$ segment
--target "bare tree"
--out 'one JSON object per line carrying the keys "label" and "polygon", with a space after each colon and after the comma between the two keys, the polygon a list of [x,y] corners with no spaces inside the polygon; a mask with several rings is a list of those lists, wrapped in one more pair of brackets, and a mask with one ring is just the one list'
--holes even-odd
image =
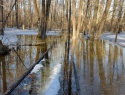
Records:
{"label": "bare tree", "polygon": [[94,36],[96,29],[96,21],[98,10],[98,8],[99,0],[96,0],[95,5],[94,14],[93,18],[91,31],[90,38],[93,39],[94,37]]}
{"label": "bare tree", "polygon": [[69,16],[68,29],[69,34],[70,33],[70,29],[71,17],[71,0],[69,0]]}
{"label": "bare tree", "polygon": [[39,10],[38,9],[36,0],[33,0],[34,6],[35,16],[36,14],[38,25],[38,37],[41,37],[41,33],[40,32],[41,30],[40,25],[41,27],[40,23]]}
{"label": "bare tree", "polygon": [[77,35],[77,39],[78,37],[80,28],[81,22],[81,16],[82,8],[83,0],[80,0],[79,13],[78,22]]}
{"label": "bare tree", "polygon": [[4,34],[3,27],[3,0],[0,0],[0,35],[3,35]]}
{"label": "bare tree", "polygon": [[118,18],[116,31],[116,35],[115,42],[117,42],[117,34],[120,33],[120,30],[121,18],[123,12],[122,8],[123,10],[124,0],[120,0],[119,11]]}
{"label": "bare tree", "polygon": [[15,5],[16,15],[16,24],[18,29],[19,29],[19,25],[18,18],[19,20],[18,15],[18,1],[17,3],[16,0],[15,0],[16,3]]}
{"label": "bare tree", "polygon": [[95,39],[99,39],[101,33],[104,25],[104,23],[107,17],[111,3],[112,0],[107,0],[106,7],[101,20],[99,26],[97,30],[97,32],[95,36]]}
{"label": "bare tree", "polygon": [[88,22],[88,17],[90,4],[90,0],[87,0],[86,8],[85,13],[85,19],[82,21],[84,21],[83,24],[83,32],[85,35],[85,29],[87,28]]}
{"label": "bare tree", "polygon": [[74,39],[76,35],[75,36],[76,32],[75,34],[76,30],[76,24],[75,13],[76,1],[74,0],[72,2],[73,15],[73,39]]}
{"label": "bare tree", "polygon": [[113,29],[115,21],[116,9],[118,1],[119,0],[114,0],[113,11],[111,22],[111,33],[113,33],[114,27]]}
{"label": "bare tree", "polygon": [[29,13],[28,11],[29,15],[29,21],[28,24],[30,30],[31,27],[31,17],[32,19],[31,15],[32,17],[31,12],[31,0],[28,0],[29,5],[28,9]]}

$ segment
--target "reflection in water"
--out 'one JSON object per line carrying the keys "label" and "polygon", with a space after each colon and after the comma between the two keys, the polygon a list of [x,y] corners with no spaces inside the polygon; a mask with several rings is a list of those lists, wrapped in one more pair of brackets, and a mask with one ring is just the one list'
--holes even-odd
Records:
{"label": "reflection in water", "polygon": [[[50,46],[53,42],[54,40],[55,42],[55,46],[45,57],[46,61],[44,62],[40,62],[44,67],[41,69],[34,75],[30,75],[26,77],[18,87],[14,90],[13,94],[19,95],[21,94],[25,95],[32,94],[30,95],[39,94],[37,95],[45,94],[51,86],[52,84],[56,89],[56,87],[59,88],[57,80],[53,85],[53,81],[55,77],[56,79],[56,74],[54,71],[58,71],[60,67],[60,62],[61,64],[61,75],[59,79],[60,83],[60,89],[58,92],[59,95],[65,95],[76,94],[76,89],[73,69],[72,64],[68,61],[74,61],[76,66],[78,76],[81,90],[81,94],[83,95],[87,94],[88,95],[102,95],[100,94],[109,95],[120,95],[125,93],[125,58],[124,60],[125,54],[125,49],[110,44],[106,41],[101,40],[97,41],[88,40],[82,39],[78,39],[74,40],[70,39],[70,36],[57,37],[53,36],[49,36],[46,40],[47,44],[43,46],[25,46],[20,48],[16,54],[13,50],[9,55],[0,58],[0,94],[3,94],[6,90],[11,85],[35,62]],[[24,36],[23,35],[18,37],[23,40],[18,44],[30,43],[34,43],[42,41],[43,40],[39,39],[35,36],[28,36],[30,35]],[[57,65],[59,68],[55,68]],[[58,76],[57,79],[58,81]]]}
{"label": "reflection in water", "polygon": [[[95,41],[85,40],[84,42],[82,41],[79,42],[84,45],[82,45],[83,51],[82,53],[83,59],[81,59],[81,64],[79,60],[79,64],[76,65],[79,78],[80,82],[80,87],[82,88],[80,89],[85,89],[86,94],[90,95],[94,94],[97,95],[104,94],[108,95],[112,95],[117,94],[115,95],[123,94],[125,93],[124,82],[125,76],[124,72],[125,74],[124,64],[125,60],[123,59],[124,55],[123,54],[124,50],[122,48],[118,48],[118,47],[113,45],[109,45],[108,42],[100,40],[101,41]],[[85,92],[82,90],[81,93],[83,94]],[[87,62],[86,60],[87,57]],[[81,67],[78,66],[80,65]],[[88,49],[85,49],[86,48]]]}
{"label": "reflection in water", "polygon": [[3,92],[5,92],[7,88],[6,79],[6,72],[5,65],[6,67],[5,61],[5,57],[3,57],[2,60],[2,71],[3,75],[2,73],[3,77]]}
{"label": "reflection in water", "polygon": [[[49,53],[44,57],[45,61],[40,61],[42,62],[38,63],[43,65],[43,68],[39,69],[36,73],[32,74],[30,73],[20,84],[20,85],[11,93],[14,94],[18,95],[22,93],[25,95],[29,95],[27,94],[33,95],[35,94],[42,95],[40,94],[45,95],[43,94],[49,95],[47,94],[51,89],[52,91],[53,84],[54,85],[56,86],[54,87],[53,90],[55,89],[54,88],[58,89],[59,89],[59,81],[58,83],[59,74],[58,74],[60,70],[59,68],[61,68],[61,64],[63,60],[64,50],[63,44],[65,44],[62,41],[63,38],[56,37],[54,38],[48,37],[47,42],[46,40],[47,44],[45,45],[36,47],[37,49],[36,57],[35,60],[39,60],[38,59],[47,49],[53,42],[51,41],[55,40],[55,45],[53,49],[49,51]],[[54,91],[53,91],[53,93],[56,92]],[[52,92],[50,93],[52,94]],[[54,94],[53,94],[54,95],[56,94]]]}

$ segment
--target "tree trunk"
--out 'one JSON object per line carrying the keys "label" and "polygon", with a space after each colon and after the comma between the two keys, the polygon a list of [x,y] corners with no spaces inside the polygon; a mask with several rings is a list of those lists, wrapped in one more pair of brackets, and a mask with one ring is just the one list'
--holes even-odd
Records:
{"label": "tree trunk", "polygon": [[42,26],[41,37],[44,38],[46,37],[45,33],[46,29],[45,31],[46,26],[46,22],[45,9],[45,0],[42,0]]}
{"label": "tree trunk", "polygon": [[16,25],[18,29],[19,29],[18,16],[18,1],[17,3],[16,0],[15,0],[16,3],[15,5],[16,15]]}
{"label": "tree trunk", "polygon": [[95,4],[94,13],[92,24],[91,32],[90,37],[90,39],[94,39],[94,34],[96,30],[96,21],[97,17],[98,9],[99,0],[96,0]]}
{"label": "tree trunk", "polygon": [[79,33],[81,22],[81,18],[82,6],[83,0],[80,0],[79,13],[78,22],[77,35],[77,39],[79,35]]}
{"label": "tree trunk", "polygon": [[[66,6],[66,19],[67,25],[68,27],[66,27],[67,31],[69,27],[68,15],[68,0],[65,0]],[[63,25],[62,27],[64,27],[64,2],[63,5],[63,17],[62,21]],[[69,0],[69,2],[70,2],[70,1]],[[70,9],[69,8],[69,10],[70,10]]]}
{"label": "tree trunk", "polygon": [[85,31],[87,27],[88,23],[88,16],[90,3],[90,0],[87,0],[87,4],[86,8],[85,12],[86,10],[85,14],[86,12],[85,17],[83,24],[83,32],[85,35]]}
{"label": "tree trunk", "polygon": [[28,10],[29,12],[29,19],[28,24],[30,30],[31,27],[31,15],[32,17],[31,12],[31,4],[30,0],[28,0],[29,4]]}
{"label": "tree trunk", "polygon": [[125,22],[125,12],[123,17],[122,24],[122,28],[121,26],[122,31],[121,32],[125,31],[124,30]]}
{"label": "tree trunk", "polygon": [[25,5],[26,1],[24,0],[23,1],[23,13],[24,11],[23,18],[23,23],[22,30],[23,30],[27,27],[25,26],[26,20],[25,22],[26,18],[26,13],[25,9],[26,11],[25,7],[26,9]]}
{"label": "tree trunk", "polygon": [[124,3],[124,0],[120,0],[120,4],[119,8],[121,8],[119,10],[118,19],[116,31],[116,35],[115,42],[117,42],[117,34],[120,33],[120,30],[121,18],[123,11],[122,11]]}
{"label": "tree trunk", "polygon": [[118,0],[114,0],[113,11],[111,23],[111,33],[113,33],[114,27],[114,26],[115,20],[114,22],[115,18],[116,10]]}
{"label": "tree trunk", "polygon": [[68,29],[68,30],[70,34],[70,30],[71,18],[71,0],[69,0],[69,16]]}
{"label": "tree trunk", "polygon": [[51,0],[47,0],[46,3],[46,21],[45,25],[46,23],[45,28],[45,35],[46,35],[47,23],[47,22],[49,18],[49,12],[50,8]]}
{"label": "tree trunk", "polygon": [[75,37],[76,32],[75,34],[76,31],[76,25],[75,12],[76,2],[77,1],[73,0],[72,4],[73,14],[73,40]]}
{"label": "tree trunk", "polygon": [[96,34],[95,37],[95,39],[99,39],[100,37],[101,32],[103,28],[105,20],[106,20],[109,10],[111,3],[112,0],[107,0],[106,7],[101,20]]}
{"label": "tree trunk", "polygon": [[37,7],[37,3],[36,0],[33,0],[35,13],[36,16],[38,21],[38,35],[36,36],[41,37],[41,32],[40,34],[41,28],[40,22],[39,11]]}
{"label": "tree trunk", "polygon": [[3,0],[0,0],[0,35],[3,35],[4,34],[3,27]]}

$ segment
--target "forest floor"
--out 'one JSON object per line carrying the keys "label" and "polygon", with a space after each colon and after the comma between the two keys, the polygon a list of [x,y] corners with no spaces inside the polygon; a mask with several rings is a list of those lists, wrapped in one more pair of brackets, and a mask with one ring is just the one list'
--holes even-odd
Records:
{"label": "forest floor", "polygon": [[100,39],[107,40],[109,40],[109,43],[114,44],[121,47],[125,48],[125,31],[122,33],[118,34],[117,41],[116,43],[115,40],[116,34],[115,33],[107,32],[103,34],[101,34]]}
{"label": "forest floor", "polygon": [[[112,33],[108,31],[108,32],[105,33],[100,35],[100,39],[104,40],[108,40],[110,44],[113,44],[123,48],[125,48],[125,31],[122,33],[118,34],[117,38],[117,42],[115,42],[115,40],[116,34],[114,33]],[[86,40],[89,36],[89,33],[88,35],[83,35],[83,36]]]}

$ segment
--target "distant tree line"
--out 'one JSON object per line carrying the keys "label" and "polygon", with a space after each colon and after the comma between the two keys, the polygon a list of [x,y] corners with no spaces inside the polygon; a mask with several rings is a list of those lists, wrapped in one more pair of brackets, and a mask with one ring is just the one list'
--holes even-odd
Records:
{"label": "distant tree line", "polygon": [[39,32],[38,33],[38,37],[46,38],[46,31],[49,30],[54,29],[54,32],[57,28],[63,31],[66,30],[70,32],[70,30],[73,30],[73,38],[78,38],[79,33],[83,33],[84,35],[88,33],[90,33],[90,38],[93,39],[99,39],[101,33],[106,31],[110,31],[115,33],[119,33],[123,32],[125,24],[125,0],[0,0],[0,34],[3,34],[3,30],[2,27],[15,27],[25,29],[27,26],[30,30],[33,27],[37,27]]}

